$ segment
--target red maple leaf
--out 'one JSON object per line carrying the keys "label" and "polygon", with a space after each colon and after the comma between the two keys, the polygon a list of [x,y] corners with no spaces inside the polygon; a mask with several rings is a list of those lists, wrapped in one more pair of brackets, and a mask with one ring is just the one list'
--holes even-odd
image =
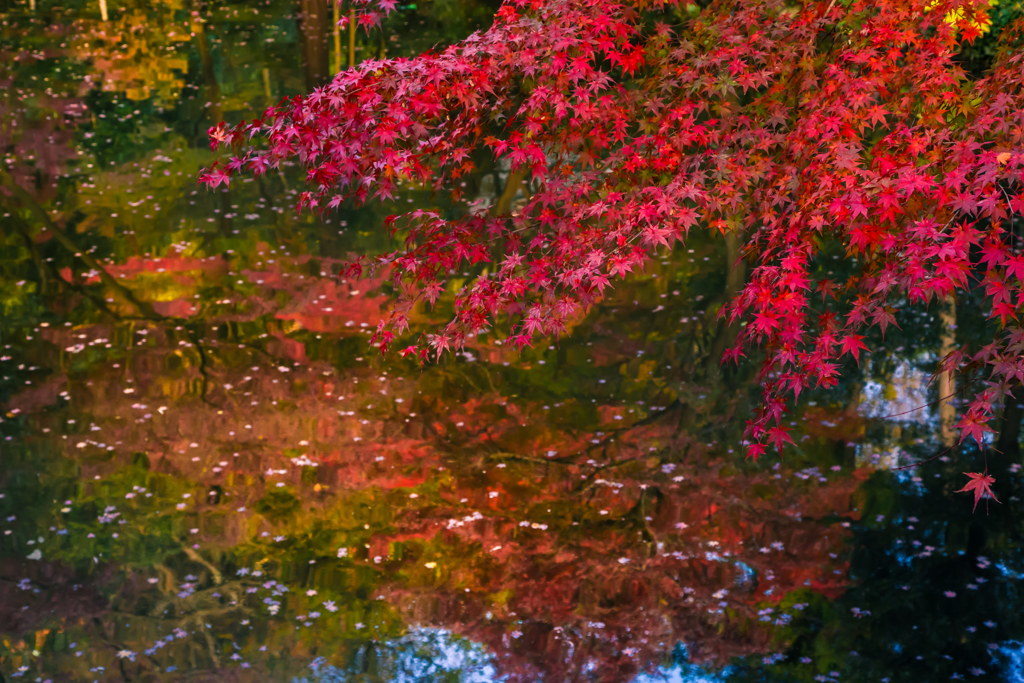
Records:
{"label": "red maple leaf", "polygon": [[987,470],[983,473],[963,473],[972,479],[966,486],[955,492],[968,492],[973,491],[975,495],[974,507],[971,512],[975,511],[978,503],[983,497],[991,497],[995,502],[999,503],[991,489],[991,485],[995,482],[995,478],[988,475]]}
{"label": "red maple leaf", "polygon": [[987,426],[987,421],[985,417],[977,414],[968,413],[955,427],[962,430],[960,442],[972,435],[980,446],[984,443],[984,434],[987,432],[993,432],[994,430]]}
{"label": "red maple leaf", "polygon": [[859,350],[867,350],[868,347],[862,341],[864,337],[861,335],[849,335],[840,341],[841,354],[851,353],[854,357],[859,367]]}
{"label": "red maple leaf", "polygon": [[829,279],[822,279],[818,284],[815,291],[821,293],[823,303],[827,295],[835,297],[834,293],[837,288],[837,284],[833,281]]}

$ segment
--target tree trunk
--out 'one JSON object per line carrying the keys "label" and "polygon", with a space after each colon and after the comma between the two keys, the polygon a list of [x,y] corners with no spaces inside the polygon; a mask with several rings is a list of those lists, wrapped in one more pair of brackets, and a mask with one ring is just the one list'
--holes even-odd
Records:
{"label": "tree trunk", "polygon": [[340,72],[342,68],[342,54],[340,28],[338,24],[340,20],[340,4],[338,0],[331,0],[333,11],[333,41],[334,51],[332,67],[332,73],[335,74]]}
{"label": "tree trunk", "polygon": [[[222,106],[221,102],[222,98],[209,44],[203,22],[197,20],[193,25],[197,44],[200,54],[202,69],[206,86],[206,94],[211,104],[208,110],[208,114],[213,124],[217,125],[224,121]],[[221,211],[218,216],[218,229],[220,234],[225,237],[230,235],[233,225],[231,214],[231,198],[229,188],[225,187],[220,193],[220,203]]]}
{"label": "tree trunk", "polygon": [[[952,371],[940,373],[938,380],[940,431],[940,437],[944,447],[951,447],[957,442],[956,425],[956,408],[953,402],[953,395],[955,391],[955,383]],[[956,302],[952,295],[948,295],[943,303],[940,318],[942,326],[940,352],[940,357],[944,357],[956,349]]]}
{"label": "tree trunk", "polygon": [[330,13],[326,0],[299,0],[300,16],[299,29],[307,90],[311,91],[317,87],[322,86],[328,79],[330,74],[329,63],[330,52],[328,42]]}
{"label": "tree trunk", "polygon": [[492,209],[492,215],[497,216],[508,214],[517,193],[522,188],[525,193],[524,181],[526,177],[527,170],[525,166],[513,171],[509,171],[503,191],[496,201]]}
{"label": "tree trunk", "polygon": [[200,55],[201,65],[206,88],[206,96],[211,104],[208,113],[214,125],[221,123],[223,119],[223,112],[221,106],[221,97],[209,43],[206,36],[204,23],[197,19],[192,25]]}
{"label": "tree trunk", "polygon": [[[744,260],[740,256],[741,246],[739,234],[733,230],[725,233],[724,237],[726,249],[726,280],[723,292],[723,305],[728,304],[743,287],[745,280],[746,272]],[[731,324],[724,319],[718,322],[718,329],[710,347],[706,365],[708,372],[717,374],[724,352],[734,343],[741,328],[738,321]]]}
{"label": "tree trunk", "polygon": [[348,68],[352,69],[355,65],[356,22],[356,17],[354,9],[349,11],[348,32]]}

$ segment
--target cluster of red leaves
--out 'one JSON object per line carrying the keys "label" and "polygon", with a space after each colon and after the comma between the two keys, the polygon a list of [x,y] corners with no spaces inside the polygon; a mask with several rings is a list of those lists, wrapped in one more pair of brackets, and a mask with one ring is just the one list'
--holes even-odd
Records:
{"label": "cluster of red leaves", "polygon": [[373,28],[381,26],[381,18],[388,15],[396,8],[397,0],[330,0],[341,6],[346,5],[351,14],[342,14],[337,23],[340,29],[348,28],[349,21],[353,21],[368,32]]}
{"label": "cluster of red leaves", "polygon": [[[1018,324],[1024,261],[1012,244],[1014,215],[1024,211],[1022,129],[1024,122],[1024,54],[1013,49],[1023,27],[1011,25],[990,75],[971,82],[953,60],[961,42],[973,40],[987,17],[987,0],[860,0],[792,5],[780,0],[714,1],[702,9],[675,2],[635,3],[619,0],[507,0],[491,28],[443,51],[408,59],[369,61],[339,75],[327,86],[267,110],[263,119],[211,130],[213,143],[234,146],[261,136],[269,142],[209,168],[200,180],[214,188],[242,170],[260,174],[295,156],[306,166],[310,186],[297,207],[325,211],[347,200],[388,199],[403,185],[451,190],[474,166],[471,153],[481,145],[533,178],[527,204],[511,216],[469,212],[456,220],[420,210],[388,221],[405,229],[406,247],[375,261],[388,268],[401,295],[374,337],[384,350],[407,328],[407,313],[418,298],[436,301],[451,274],[476,266],[477,276],[456,292],[454,319],[408,353],[444,352],[506,317],[512,322],[511,343],[520,349],[538,335],[557,334],[613,281],[642,266],[655,249],[681,241],[692,227],[745,232],[754,269],[745,288],[722,314],[749,321],[728,356],[735,360],[749,344],[765,349],[763,410],[748,426],[752,456],[787,442],[786,399],[807,387],[834,385],[843,355],[859,356],[866,328],[894,324],[897,305],[930,301],[983,286],[1002,331],[976,355],[960,350],[944,360],[944,368],[991,365],[990,384],[971,402],[960,425],[965,435],[980,436],[1009,383],[1024,377],[1024,330]],[[840,241],[862,269],[846,283],[812,282],[814,260],[827,241]],[[812,289],[822,293],[824,316],[814,311]]]}

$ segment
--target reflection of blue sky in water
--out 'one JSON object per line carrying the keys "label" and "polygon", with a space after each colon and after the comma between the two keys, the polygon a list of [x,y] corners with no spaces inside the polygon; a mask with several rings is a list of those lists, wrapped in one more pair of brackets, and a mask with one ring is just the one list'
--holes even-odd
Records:
{"label": "reflection of blue sky in water", "polygon": [[[379,672],[382,678],[392,683],[411,683],[419,681],[450,681],[454,683],[489,683],[501,680],[491,662],[493,658],[483,647],[468,640],[455,636],[446,630],[425,628],[414,628],[403,637],[381,643],[377,652]],[[293,678],[293,683],[332,683],[352,680],[363,677],[328,664],[326,658],[320,656],[311,663],[309,676]]]}
{"label": "reflection of blue sky in water", "polygon": [[[872,377],[870,362],[866,367],[866,378],[857,410],[861,417],[886,420],[885,436],[862,440],[856,444],[858,463],[888,469],[906,465],[914,460],[903,449],[908,445],[901,442],[901,431],[908,428],[915,428],[927,437],[912,439],[915,444],[928,444],[941,449],[938,439],[940,419],[935,382],[931,374],[921,368],[934,366],[937,357],[932,352],[922,352],[913,357],[899,360],[890,375]],[[916,469],[897,473],[900,480],[914,480],[917,474]],[[987,433],[985,439],[991,444],[995,433]],[[959,400],[953,399],[953,405],[957,405]]]}
{"label": "reflection of blue sky in water", "polygon": [[639,674],[632,683],[720,683],[728,678],[729,671],[728,667],[718,675],[711,674],[699,666],[683,663],[668,667],[659,668],[655,674]]}
{"label": "reflection of blue sky in water", "polygon": [[[934,401],[930,374],[922,370],[920,366],[935,362],[932,354],[924,353],[913,359],[900,360],[892,373],[883,378],[871,377],[871,365],[866,366],[867,379],[861,392],[858,413],[865,418],[886,419],[890,426],[902,426],[915,425],[938,435],[939,415],[937,406],[930,404]],[[895,432],[890,428],[883,439],[865,440],[857,443],[858,463],[890,469],[906,464],[908,458],[897,443],[900,432],[898,428]],[[905,472],[899,475],[903,478],[912,477],[911,473]]]}
{"label": "reflection of blue sky in water", "polygon": [[1009,641],[1002,644],[998,649],[995,659],[1002,663],[1004,680],[1008,683],[1019,683],[1024,682],[1024,643],[1016,641]]}
{"label": "reflection of blue sky in water", "polygon": [[[859,408],[860,414],[866,417],[879,418],[894,416],[892,419],[902,422],[915,422],[921,424],[928,424],[937,421],[937,410],[927,405],[932,401],[929,397],[929,374],[920,369],[917,362],[910,360],[903,360],[898,363],[894,372],[884,381],[871,379],[866,382],[862,391],[862,399]],[[924,363],[929,359],[921,359]]]}
{"label": "reflection of blue sky in water", "polygon": [[[381,643],[377,652],[379,672],[388,683],[416,683],[428,681],[444,681],[454,683],[496,683],[507,679],[498,676],[492,663],[493,657],[483,646],[457,636],[446,630],[420,627],[413,629],[403,637]],[[638,674],[632,683],[720,683],[728,678],[730,669],[726,667],[719,675],[711,674],[701,667],[683,662],[667,667],[659,667],[655,672]],[[310,662],[308,674],[292,679],[292,683],[340,683],[358,679],[362,676],[329,664],[324,656]],[[685,658],[686,648],[681,643],[674,652]]]}

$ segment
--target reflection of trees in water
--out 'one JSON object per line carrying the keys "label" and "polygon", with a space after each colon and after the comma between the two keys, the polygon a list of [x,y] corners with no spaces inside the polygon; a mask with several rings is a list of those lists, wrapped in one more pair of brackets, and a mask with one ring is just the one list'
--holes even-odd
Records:
{"label": "reflection of trees in water", "polygon": [[[726,388],[733,375],[705,370],[703,357],[719,333],[706,298],[670,294],[682,274],[669,267],[606,300],[562,345],[511,363],[503,347],[481,340],[466,358],[426,368],[361,359],[360,322],[371,322],[384,300],[365,294],[372,282],[337,284],[311,275],[303,260],[278,257],[246,273],[269,303],[211,307],[199,328],[162,322],[47,331],[47,342],[64,353],[71,410],[85,431],[62,440],[66,418],[37,416],[41,449],[79,467],[84,488],[72,507],[82,511],[74,542],[45,554],[87,569],[98,551],[113,575],[103,592],[126,613],[149,615],[160,593],[193,583],[196,591],[178,600],[175,615],[223,609],[210,623],[232,641],[189,626],[195,666],[230,666],[235,642],[244,661],[270,675],[287,670],[258,651],[260,645],[286,642],[296,663],[336,633],[347,654],[331,664],[346,668],[374,622],[381,637],[401,634],[404,622],[445,629],[487,646],[499,671],[526,681],[547,673],[591,670],[595,680],[621,680],[670,656],[676,641],[689,641],[694,658],[723,663],[730,657],[770,647],[771,627],[795,616],[787,595],[798,590],[840,592],[845,581],[841,525],[858,480],[821,470],[814,476],[747,467],[727,452],[738,439],[737,400]],[[184,258],[111,269],[125,285],[159,298],[159,279],[199,291],[222,276],[218,268]],[[258,560],[265,576],[290,586],[287,596],[273,598],[263,588],[244,602],[217,585],[211,566],[233,587]],[[613,309],[642,299],[665,303],[665,318]],[[140,653],[153,646],[158,626],[149,641],[119,630],[117,648]],[[168,664],[159,652],[120,664],[138,673]],[[696,320],[683,341],[662,331],[685,312]],[[110,505],[124,515],[100,533],[95,522]],[[671,384],[658,369],[668,358],[678,374]],[[77,545],[85,533],[95,533],[103,546]],[[295,616],[321,613],[296,633]],[[282,603],[275,617],[261,601],[268,596]],[[681,342],[689,349],[685,362],[674,355]],[[40,408],[15,399],[23,412]],[[92,651],[92,665],[110,656]],[[373,617],[385,605],[393,614]]]}
{"label": "reflection of trees in water", "polygon": [[191,40],[190,30],[175,20],[175,12],[183,12],[187,7],[179,0],[166,0],[145,8],[119,6],[112,21],[78,20],[71,31],[69,52],[75,59],[90,63],[103,92],[124,93],[129,101],[140,102],[152,99],[155,106],[171,106],[180,98],[188,69],[187,53],[183,50]]}
{"label": "reflection of trees in water", "polygon": [[[716,662],[776,648],[810,654],[814,663],[796,668],[801,676],[840,656],[820,643],[819,624],[832,618],[838,629],[866,626],[865,618],[814,595],[838,596],[846,584],[843,518],[870,520],[873,508],[848,498],[859,482],[827,468],[850,463],[842,445],[864,425],[847,407],[813,406],[798,462],[775,470],[734,461],[747,379],[715,362],[723,327],[713,317],[730,278],[712,263],[710,276],[679,255],[609,296],[559,344],[515,358],[486,339],[470,347],[469,356],[427,368],[362,360],[361,324],[371,327],[385,302],[374,281],[345,282],[322,276],[336,265],[329,259],[292,258],[265,245],[229,260],[182,257],[132,260],[108,271],[140,297],[197,301],[202,318],[49,330],[33,364],[52,365],[60,348],[75,417],[99,428],[63,441],[61,413],[34,416],[36,448],[78,468],[85,484],[98,475],[106,488],[77,495],[73,509],[90,505],[77,533],[91,533],[108,504],[123,509],[134,486],[156,491],[163,515],[140,516],[101,547],[63,546],[59,557],[85,570],[100,551],[109,578],[74,577],[104,586],[95,606],[100,631],[131,613],[142,623],[157,592],[196,583],[173,616],[223,610],[207,620],[230,641],[189,625],[193,637],[173,641],[193,669],[240,666],[232,653],[270,677],[293,673],[316,655],[329,633],[339,639],[336,667],[357,672],[379,657],[365,635],[373,623],[375,638],[397,638],[407,623],[443,628],[487,646],[499,671],[531,681],[541,672],[591,671],[594,680],[626,680],[642,667],[670,660],[675,642],[686,641],[693,659]],[[133,675],[168,665],[171,645],[133,661],[115,659],[121,649],[143,654],[172,622],[158,618],[147,641],[127,628],[74,663],[123,667]],[[264,589],[244,603],[218,588],[208,564],[227,577],[260,559],[265,576],[292,587],[283,600]],[[57,378],[34,406],[23,394],[8,405],[28,412],[52,403],[65,381]],[[292,658],[271,661],[259,646],[286,643]],[[28,517],[45,530],[55,511],[43,505]],[[245,282],[236,293],[222,284],[226,271]],[[869,603],[888,595],[859,598],[859,611],[885,612]],[[296,633],[293,617],[322,613]],[[281,601],[280,614],[267,614],[265,597]],[[912,488],[887,492],[890,501],[916,494]],[[40,500],[60,499],[44,489],[35,489]],[[430,313],[419,311],[414,323],[428,325]],[[44,543],[43,573],[54,556]],[[145,452],[148,470],[130,454]],[[185,511],[173,509],[190,492]],[[338,613],[319,606],[330,598]]]}
{"label": "reflection of trees in water", "polygon": [[329,7],[329,0],[299,0],[299,31],[305,75],[306,89],[310,91],[325,84],[333,74],[330,73],[330,45],[329,40],[333,35],[333,28],[331,24],[331,11]]}
{"label": "reflection of trees in water", "polygon": [[[84,97],[90,86],[88,80],[83,82],[65,68],[69,65],[61,59],[68,52],[47,41],[42,47],[33,40],[21,45],[4,45],[0,50],[0,147],[4,154],[4,170],[37,201],[48,202],[58,197],[58,178],[67,171],[69,163],[77,157],[73,139],[76,126],[87,113]],[[71,40],[75,34],[62,25],[52,27],[50,40]],[[36,22],[32,19],[12,17],[9,29],[13,31]],[[0,199],[9,212],[10,200],[1,194]]]}
{"label": "reflection of trees in water", "polygon": [[[502,347],[480,340],[465,358],[426,368],[362,359],[361,320],[370,323],[383,302],[358,283],[337,284],[312,275],[304,260],[264,252],[244,278],[261,284],[260,294],[205,308],[205,320],[48,329],[34,364],[54,364],[51,349],[64,349],[53,389],[14,398],[7,406],[33,415],[20,468],[39,470],[38,453],[74,474],[42,481],[18,495],[39,499],[5,549],[24,557],[37,533],[50,537],[30,577],[43,596],[57,590],[39,577],[70,563],[75,581],[99,585],[94,622],[71,627],[66,636],[90,641],[89,656],[57,655],[57,636],[42,635],[42,651],[62,666],[121,666],[131,676],[170,665],[236,671],[242,660],[266,677],[292,675],[329,643],[338,643],[332,665],[346,671],[380,671],[382,642],[399,639],[407,623],[445,629],[487,647],[499,672],[524,680],[588,670],[592,680],[627,680],[642,668],[671,660],[675,642],[688,642],[692,659],[725,664],[731,657],[780,648],[790,658],[755,675],[811,677],[837,670],[879,675],[903,661],[876,650],[876,629],[930,658],[942,658],[933,639],[915,640],[913,625],[963,630],[943,602],[978,595],[962,612],[972,623],[994,613],[1000,638],[1015,634],[1016,623],[994,599],[1007,589],[990,566],[976,568],[1014,538],[1015,522],[997,505],[989,518],[955,517],[939,479],[901,483],[880,474],[858,492],[858,478],[829,471],[850,427],[819,405],[798,465],[748,467],[728,454],[739,435],[737,376],[705,365],[720,331],[700,277],[673,264],[618,291],[575,328],[573,338],[510,363]],[[159,297],[159,278],[180,288],[184,299],[220,280],[224,266],[185,258],[111,268],[134,291]],[[854,526],[853,576],[864,583],[848,591],[845,521]],[[21,630],[4,663],[22,662],[35,637]],[[22,569],[11,564],[9,604],[18,610],[31,591],[16,588]],[[956,662],[977,662],[989,651],[967,638]],[[70,411],[40,412],[64,387],[70,391]],[[169,627],[192,632],[146,656]],[[73,498],[74,523],[42,501]],[[35,633],[58,631],[34,602]],[[97,525],[107,506],[116,506],[126,524]],[[667,333],[682,316],[692,320],[685,335]],[[635,302],[665,302],[664,318]],[[117,625],[121,619],[150,628],[146,635]],[[74,532],[64,541],[45,531],[50,525]],[[289,587],[287,594],[263,587],[263,577]],[[175,605],[166,618],[152,614],[165,600]],[[81,492],[49,493],[80,479]],[[256,567],[264,574],[258,582],[236,572]],[[65,440],[68,414],[80,423]],[[266,598],[282,603],[277,614],[267,612]],[[296,632],[296,615],[310,620]]]}
{"label": "reflection of trees in water", "polygon": [[[6,151],[5,166],[17,185],[32,194],[33,208],[9,196],[1,199],[5,213],[19,213],[1,239],[11,253],[0,289],[5,318],[17,317],[39,305],[75,310],[84,298],[92,309],[119,308],[118,296],[113,303],[84,285],[98,269],[76,254],[111,254],[119,261],[140,253],[169,252],[166,237],[190,246],[193,252],[222,253],[261,229],[271,241],[308,239],[308,234],[295,235],[296,217],[276,207],[292,182],[282,174],[208,198],[194,196],[184,185],[208,159],[204,130],[212,122],[265,106],[268,98],[301,88],[302,59],[293,58],[306,37],[332,34],[328,12],[317,12],[313,33],[291,30],[302,14],[286,3],[257,8],[235,4],[188,8],[174,0],[144,6],[123,3],[109,9],[109,21],[97,21],[94,6],[81,17],[67,8],[45,7],[40,17],[11,14],[0,73],[0,143]],[[394,14],[388,23],[389,47],[401,54],[400,39],[413,36],[433,44],[462,37],[486,19],[493,8],[482,5],[440,3],[414,10],[411,6]],[[71,235],[70,246],[56,243],[32,214],[38,207]],[[321,233],[311,239],[330,253],[344,239]],[[360,228],[378,227],[383,214],[377,210],[361,212]],[[135,311],[119,310],[120,315],[136,315]],[[172,126],[179,135],[167,139]]]}

